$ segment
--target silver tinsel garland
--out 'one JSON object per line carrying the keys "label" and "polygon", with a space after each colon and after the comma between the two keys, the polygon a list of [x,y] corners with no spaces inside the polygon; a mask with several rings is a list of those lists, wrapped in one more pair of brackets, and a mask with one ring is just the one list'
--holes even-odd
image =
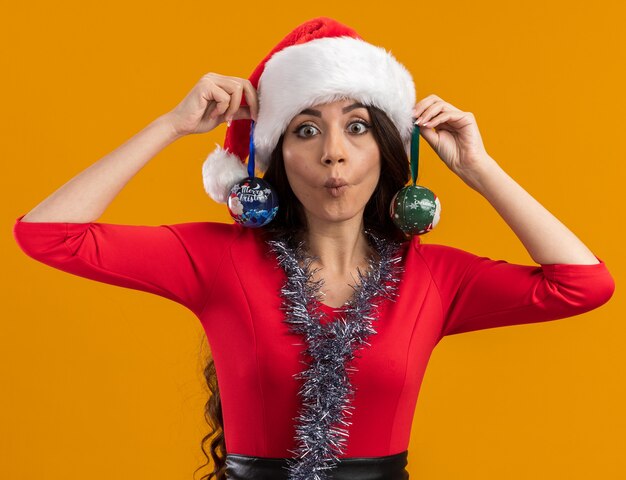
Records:
{"label": "silver tinsel garland", "polygon": [[291,237],[280,237],[267,242],[277,257],[279,265],[284,269],[287,279],[281,291],[282,307],[286,314],[285,322],[290,325],[290,331],[303,337],[307,346],[305,353],[312,358],[312,362],[300,361],[308,367],[293,378],[305,380],[298,394],[302,399],[302,407],[295,419],[297,450],[290,450],[296,457],[288,459],[289,480],[328,480],[329,470],[336,467],[340,455],[344,453],[349,435],[348,428],[351,423],[346,417],[351,414],[354,393],[349,375],[357,369],[347,364],[355,357],[356,350],[365,345],[370,346],[366,339],[377,332],[371,323],[376,319],[376,312],[383,299],[395,300],[401,271],[400,243],[386,240],[366,231],[369,242],[376,252],[379,258],[369,257],[368,262],[369,268],[365,274],[358,270],[359,283],[354,287],[355,292],[351,300],[344,306],[338,318],[323,325],[320,320],[324,314],[316,302],[320,302],[323,280],[313,281],[312,277],[318,270],[311,270],[311,264],[314,259],[306,254],[303,242],[295,243]]}

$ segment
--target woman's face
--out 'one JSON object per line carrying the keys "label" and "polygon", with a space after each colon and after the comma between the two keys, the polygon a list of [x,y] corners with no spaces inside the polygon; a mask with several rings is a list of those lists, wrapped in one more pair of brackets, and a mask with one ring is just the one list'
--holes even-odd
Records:
{"label": "woman's face", "polygon": [[282,146],[285,168],[289,183],[294,193],[303,205],[308,219],[312,216],[324,221],[343,221],[362,215],[365,207],[376,187],[380,176],[380,151],[372,132],[369,114],[366,108],[352,99],[317,105],[303,111],[292,119],[285,132]]}

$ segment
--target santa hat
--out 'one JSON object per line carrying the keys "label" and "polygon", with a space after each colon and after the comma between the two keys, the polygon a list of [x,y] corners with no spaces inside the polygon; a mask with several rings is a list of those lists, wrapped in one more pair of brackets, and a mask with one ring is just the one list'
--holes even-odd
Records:
{"label": "santa hat", "polygon": [[[255,161],[257,170],[265,172],[272,152],[290,121],[303,110],[317,104],[331,102],[349,97],[363,104],[376,106],[385,112],[397,128],[408,152],[414,121],[412,114],[415,101],[414,83],[410,73],[389,51],[366,42],[352,29],[330,18],[320,17],[306,22],[293,30],[263,59],[248,79],[257,91],[259,102],[259,111],[254,130]],[[231,186],[248,176],[245,160],[249,153],[251,119],[232,120],[227,129],[223,149],[219,145],[207,158],[202,167],[205,191],[217,202],[226,203]],[[243,96],[241,105],[248,105]]]}

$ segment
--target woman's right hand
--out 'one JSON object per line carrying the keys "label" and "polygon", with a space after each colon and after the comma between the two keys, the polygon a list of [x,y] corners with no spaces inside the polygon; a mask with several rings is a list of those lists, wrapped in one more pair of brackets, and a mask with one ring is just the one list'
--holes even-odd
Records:
{"label": "woman's right hand", "polygon": [[[171,123],[174,130],[179,136],[209,132],[221,123],[241,119],[252,119],[256,121],[258,113],[258,97],[255,89],[249,80],[236,77],[226,76],[211,72],[203,76],[188,94],[176,107],[165,115]],[[242,95],[245,95],[248,106],[241,106]]]}

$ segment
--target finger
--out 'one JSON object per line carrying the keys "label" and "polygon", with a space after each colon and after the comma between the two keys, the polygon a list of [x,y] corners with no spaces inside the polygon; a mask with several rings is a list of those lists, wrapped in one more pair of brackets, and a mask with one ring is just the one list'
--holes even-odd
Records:
{"label": "finger", "polygon": [[230,91],[231,96],[229,105],[227,109],[224,113],[224,117],[226,121],[230,121],[234,115],[234,114],[239,108],[241,101],[243,93],[243,85],[239,82],[234,82],[228,86],[232,87]]}
{"label": "finger", "polygon": [[427,123],[428,128],[433,128],[445,122],[453,127],[458,128],[467,125],[471,121],[469,112],[464,112],[448,111],[441,113],[428,122]]}
{"label": "finger", "polygon": [[230,96],[224,89],[217,85],[213,84],[210,90],[210,96],[209,100],[214,102],[213,109],[210,114],[210,118],[216,118],[227,109],[230,102]]}
{"label": "finger", "polygon": [[463,112],[457,108],[446,102],[438,101],[433,104],[424,111],[421,116],[417,117],[416,124],[424,125],[428,124],[429,127],[432,122],[430,121],[442,112],[448,111]]}
{"label": "finger", "polygon": [[247,105],[248,103],[249,109],[248,118],[252,118],[256,122],[258,117],[259,105],[258,98],[258,94],[251,82],[248,80],[244,80],[243,85],[244,89],[244,93],[246,100]]}
{"label": "finger", "polygon": [[422,120],[424,120],[424,112],[434,104],[440,101],[445,106],[444,110],[462,111],[450,103],[444,101],[438,96],[433,94],[426,97],[420,101],[416,104],[413,110],[413,118],[417,118],[422,117]]}
{"label": "finger", "polygon": [[420,117],[425,110],[437,101],[438,97],[434,95],[429,95],[416,103],[413,110],[414,114],[414,118]]}
{"label": "finger", "polygon": [[444,110],[445,107],[445,103],[441,101],[437,101],[432,104],[427,108],[426,108],[420,116],[418,116],[415,123],[419,125],[424,125],[432,118]]}
{"label": "finger", "polygon": [[234,120],[248,119],[252,119],[250,107],[246,106],[241,106],[241,104],[238,110],[237,110],[232,118]]}
{"label": "finger", "polygon": [[420,128],[420,136],[424,138],[431,147],[436,151],[437,151],[439,143],[439,133],[434,129],[427,127],[423,127],[425,128]]}

